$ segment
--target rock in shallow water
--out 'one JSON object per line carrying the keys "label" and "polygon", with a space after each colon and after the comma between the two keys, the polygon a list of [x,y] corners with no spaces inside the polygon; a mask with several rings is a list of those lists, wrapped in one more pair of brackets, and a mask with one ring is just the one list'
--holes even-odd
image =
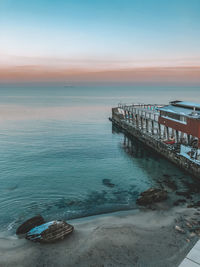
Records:
{"label": "rock in shallow water", "polygon": [[182,204],[186,202],[186,200],[184,199],[179,199],[173,202],[174,207],[175,206],[179,206],[177,205]]}
{"label": "rock in shallow water", "polygon": [[177,195],[185,197],[188,199],[189,199],[193,198],[191,196],[191,192],[187,191],[177,191],[176,194]]}
{"label": "rock in shallow water", "polygon": [[138,198],[136,203],[140,205],[147,205],[152,204],[154,203],[163,201],[167,199],[167,191],[161,189],[151,188],[141,193],[139,198]]}
{"label": "rock in shallow water", "polygon": [[34,227],[38,226],[44,223],[45,223],[44,218],[40,215],[36,215],[38,216],[35,216],[31,218],[26,221],[21,225],[17,228],[16,233],[18,235],[26,234],[26,233]]}
{"label": "rock in shallow water", "polygon": [[68,224],[64,221],[52,221],[33,228],[26,234],[26,239],[36,242],[45,243],[49,243],[64,239],[68,234],[72,233],[72,232],[74,228],[72,225]]}
{"label": "rock in shallow water", "polygon": [[102,182],[103,184],[109,187],[113,187],[116,185],[110,182],[112,181],[109,179],[103,179]]}
{"label": "rock in shallow water", "polygon": [[188,204],[188,208],[196,208],[200,207],[200,201],[196,201],[198,202],[192,203],[189,205]]}

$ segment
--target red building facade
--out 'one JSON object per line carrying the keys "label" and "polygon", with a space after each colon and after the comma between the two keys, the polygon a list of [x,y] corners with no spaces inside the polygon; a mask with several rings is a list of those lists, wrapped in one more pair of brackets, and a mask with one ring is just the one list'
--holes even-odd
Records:
{"label": "red building facade", "polygon": [[158,123],[166,127],[168,134],[169,132],[169,128],[175,132],[177,142],[179,142],[180,138],[180,136],[187,135],[188,143],[192,140],[196,140],[198,148],[200,148],[200,104],[187,102],[177,101],[173,101],[175,102],[171,102],[168,106],[166,106],[159,108],[160,114],[158,121]]}

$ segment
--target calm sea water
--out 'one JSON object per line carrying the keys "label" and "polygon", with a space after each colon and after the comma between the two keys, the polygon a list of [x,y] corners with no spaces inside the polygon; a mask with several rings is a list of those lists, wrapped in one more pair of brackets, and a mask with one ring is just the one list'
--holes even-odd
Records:
{"label": "calm sea water", "polygon": [[46,87],[20,87],[11,86],[7,87],[1,86],[0,91],[0,212],[0,229],[15,229],[17,225],[33,215],[41,214],[47,219],[68,219],[137,207],[135,201],[140,192],[152,186],[158,186],[163,177],[170,175],[180,186],[184,186],[183,181],[190,181],[191,177],[185,174],[173,165],[148,151],[134,139],[132,142],[133,152],[124,145],[124,135],[113,129],[108,119],[111,114],[111,107],[116,105],[120,102],[130,102],[166,103],[173,99],[196,101],[200,96],[200,88],[157,87],[111,86],[78,86],[71,88],[66,88],[62,86]]}

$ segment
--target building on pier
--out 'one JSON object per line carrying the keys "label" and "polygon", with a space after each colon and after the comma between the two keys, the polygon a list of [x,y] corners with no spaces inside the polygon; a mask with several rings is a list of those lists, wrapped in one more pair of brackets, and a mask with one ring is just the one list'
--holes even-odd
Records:
{"label": "building on pier", "polygon": [[169,103],[169,105],[158,108],[160,115],[158,121],[159,124],[164,125],[168,134],[168,138],[169,136],[169,132],[171,132],[173,136],[177,137],[176,138],[176,142],[179,143],[186,143],[195,147],[196,147],[200,148],[200,104],[188,102],[178,101],[174,101]]}

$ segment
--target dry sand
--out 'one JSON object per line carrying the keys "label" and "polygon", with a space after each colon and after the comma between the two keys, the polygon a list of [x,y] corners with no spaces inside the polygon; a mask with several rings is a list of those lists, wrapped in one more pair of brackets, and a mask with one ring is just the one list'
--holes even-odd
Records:
{"label": "dry sand", "polygon": [[90,217],[83,219],[70,221],[75,227],[75,231],[64,240],[53,244],[44,245],[33,243],[24,239],[19,239],[15,236],[11,237],[0,237],[0,266],[17,266],[27,266],[32,267],[39,266],[85,266],[83,267],[98,266],[122,266],[163,267],[167,266],[171,267],[178,266],[187,253],[197,240],[197,237],[189,237],[190,243],[187,239],[189,234],[182,234],[175,230],[175,225],[177,225],[186,218],[191,218],[196,210],[177,207],[169,210],[159,210],[151,211],[147,210],[123,212],[105,215]]}

